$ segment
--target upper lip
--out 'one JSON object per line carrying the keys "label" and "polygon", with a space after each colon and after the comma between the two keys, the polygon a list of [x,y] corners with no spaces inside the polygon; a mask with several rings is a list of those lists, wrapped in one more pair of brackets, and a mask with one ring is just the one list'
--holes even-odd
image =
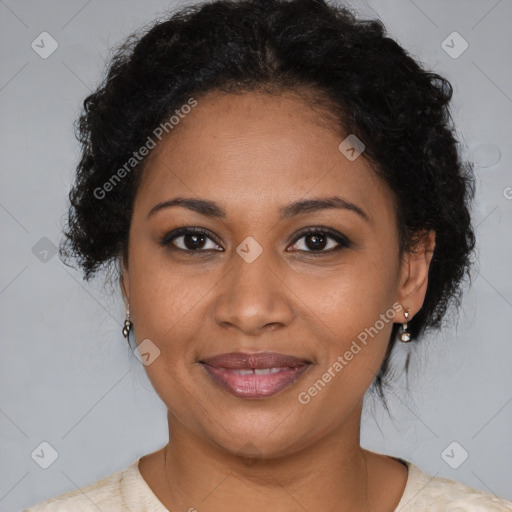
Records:
{"label": "upper lip", "polygon": [[255,353],[233,352],[221,354],[198,361],[216,368],[245,369],[255,369],[270,368],[289,367],[293,368],[312,363],[309,360],[276,352],[259,352]]}

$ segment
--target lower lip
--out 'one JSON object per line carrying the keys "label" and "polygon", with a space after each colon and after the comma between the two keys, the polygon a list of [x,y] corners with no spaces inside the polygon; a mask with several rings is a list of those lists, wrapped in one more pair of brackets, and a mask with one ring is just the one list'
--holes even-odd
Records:
{"label": "lower lip", "polygon": [[254,374],[241,375],[234,370],[225,368],[218,368],[202,363],[203,367],[211,378],[215,382],[235,396],[249,399],[270,397],[278,393],[296,382],[305,373],[311,364],[305,364],[299,367],[284,369],[278,372],[260,375]]}

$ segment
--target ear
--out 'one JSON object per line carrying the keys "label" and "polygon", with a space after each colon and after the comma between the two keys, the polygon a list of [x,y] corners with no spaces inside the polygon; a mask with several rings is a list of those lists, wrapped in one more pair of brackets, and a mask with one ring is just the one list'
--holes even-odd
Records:
{"label": "ear", "polygon": [[128,269],[126,265],[123,257],[120,258],[121,264],[121,269],[120,284],[125,302],[129,304],[129,288],[130,290],[129,281],[129,276]]}
{"label": "ear", "polygon": [[[426,293],[428,282],[428,274],[435,246],[435,232],[432,230],[428,231],[424,230],[415,235],[416,242],[411,250],[404,253],[402,260],[401,267],[400,282],[398,292],[397,300],[402,306],[404,310],[410,312],[409,321],[420,310],[423,304]],[[397,319],[397,321],[404,322],[406,317],[401,312],[403,318]]]}

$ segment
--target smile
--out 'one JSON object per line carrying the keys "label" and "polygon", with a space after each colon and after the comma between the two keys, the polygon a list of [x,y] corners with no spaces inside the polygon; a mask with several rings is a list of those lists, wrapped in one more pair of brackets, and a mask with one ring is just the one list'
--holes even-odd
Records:
{"label": "smile", "polygon": [[236,396],[250,399],[271,397],[295,383],[304,372],[308,369],[310,365],[306,364],[292,368],[288,367],[236,370],[238,369],[219,368],[215,368],[206,364],[202,365],[213,381],[231,393]]}

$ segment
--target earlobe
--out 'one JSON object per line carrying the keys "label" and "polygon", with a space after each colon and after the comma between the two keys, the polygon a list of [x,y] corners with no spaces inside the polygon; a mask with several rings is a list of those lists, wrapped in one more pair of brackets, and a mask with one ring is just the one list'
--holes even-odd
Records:
{"label": "earlobe", "polygon": [[398,296],[398,302],[403,305],[404,309],[410,311],[411,318],[422,307],[427,290],[429,270],[435,247],[435,232],[431,230],[429,231],[423,231],[416,236],[416,243],[412,249],[404,254],[402,263],[401,278]]}

